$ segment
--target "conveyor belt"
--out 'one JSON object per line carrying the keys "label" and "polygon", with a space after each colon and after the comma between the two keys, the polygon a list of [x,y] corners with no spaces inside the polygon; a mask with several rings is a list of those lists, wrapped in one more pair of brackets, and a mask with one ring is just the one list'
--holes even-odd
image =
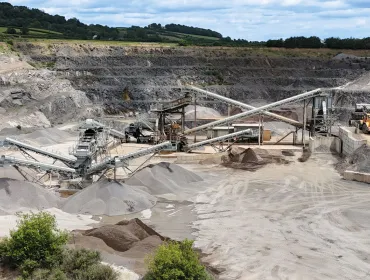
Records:
{"label": "conveyor belt", "polygon": [[58,154],[46,151],[40,148],[35,147],[31,145],[10,138],[6,138],[4,142],[26,150],[28,150],[44,156],[46,156],[60,161],[68,165],[70,165],[77,161],[76,160],[76,159],[65,156]]}
{"label": "conveyor belt", "polygon": [[27,167],[40,169],[46,171],[55,171],[63,173],[72,173],[70,174],[76,173],[76,170],[71,168],[64,167],[60,167],[52,164],[41,163],[41,162],[27,160],[3,155],[3,156],[0,157],[0,166],[14,165]]}
{"label": "conveyor belt", "polygon": [[323,92],[322,91],[319,87],[319,89],[314,90],[285,99],[265,105],[261,107],[253,109],[249,111],[245,112],[226,118],[225,119],[213,122],[203,125],[184,131],[184,134],[189,134],[194,132],[203,130],[217,126],[227,123],[231,123],[233,121],[250,116],[252,116],[261,113],[265,111],[279,106],[284,105],[295,102],[298,102],[306,99],[311,98]]}
{"label": "conveyor belt", "polygon": [[[212,92],[204,90],[194,86],[187,86],[187,88],[198,92],[222,101],[228,104],[234,105],[234,106],[247,109],[250,110],[256,109],[256,107],[240,102]],[[284,122],[300,128],[304,125],[301,123],[297,121],[277,114],[266,111],[262,111],[262,113],[272,118],[280,120]]]}
{"label": "conveyor belt", "polygon": [[247,129],[242,131],[236,132],[229,134],[223,136],[217,137],[199,142],[192,144],[186,146],[186,150],[189,151],[193,150],[193,149],[197,148],[210,144],[227,140],[232,139],[239,136],[251,134],[252,132],[252,130],[251,129]]}

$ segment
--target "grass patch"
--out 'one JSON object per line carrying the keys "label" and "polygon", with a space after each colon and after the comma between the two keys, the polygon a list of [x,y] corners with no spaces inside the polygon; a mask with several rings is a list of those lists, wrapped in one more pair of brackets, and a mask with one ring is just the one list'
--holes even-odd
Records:
{"label": "grass patch", "polygon": [[62,44],[66,43],[71,44],[83,44],[96,45],[117,46],[137,46],[158,47],[174,47],[179,45],[176,43],[164,43],[144,42],[140,42],[118,41],[109,41],[95,40],[91,40],[61,39],[37,39],[31,38],[27,41],[37,44]]}

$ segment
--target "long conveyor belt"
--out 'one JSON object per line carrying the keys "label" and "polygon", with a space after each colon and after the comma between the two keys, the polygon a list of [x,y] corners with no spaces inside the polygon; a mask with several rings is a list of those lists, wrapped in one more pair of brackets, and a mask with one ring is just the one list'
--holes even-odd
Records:
{"label": "long conveyor belt", "polygon": [[247,135],[253,132],[252,131],[251,129],[247,129],[242,131],[236,132],[222,136],[217,137],[199,142],[192,144],[186,146],[186,151],[190,151],[196,148],[198,148],[207,145],[223,141],[235,138],[239,136],[246,135]]}
{"label": "long conveyor belt", "polygon": [[[234,105],[234,106],[247,109],[250,110],[256,109],[256,107],[249,105],[239,101],[234,100],[218,94],[198,88],[198,87],[188,85],[187,88],[193,90],[211,97],[222,101],[228,104]],[[272,118],[280,120],[284,122],[300,128],[304,125],[301,123],[297,121],[277,114],[266,111],[262,111],[262,113]]]}
{"label": "long conveyor belt", "polygon": [[319,87],[319,89],[314,90],[297,95],[292,97],[275,102],[268,104],[258,108],[253,109],[249,111],[238,114],[221,120],[216,121],[203,125],[184,131],[184,134],[189,134],[194,132],[203,130],[234,121],[243,118],[250,116],[252,116],[273,108],[283,105],[295,102],[298,102],[306,99],[311,98],[323,92],[322,91]]}
{"label": "long conveyor belt", "polygon": [[17,158],[4,155],[0,157],[0,166],[14,165],[28,167],[40,169],[46,171],[55,171],[63,173],[69,173],[71,174],[76,173],[76,170],[72,168],[62,167],[51,164],[42,163],[40,162],[22,159]]}
{"label": "long conveyor belt", "polygon": [[93,166],[87,170],[87,174],[90,175],[96,173],[98,173],[106,169],[136,158],[137,158],[150,154],[157,152],[171,146],[171,142],[163,142],[163,143],[155,145],[151,147],[134,152],[121,156],[108,158],[100,163],[97,164]]}
{"label": "long conveyor belt", "polygon": [[19,148],[31,151],[41,155],[49,157],[54,159],[59,160],[69,166],[76,162],[76,159],[58,154],[46,151],[40,148],[15,140],[11,138],[6,138],[4,142],[10,144]]}

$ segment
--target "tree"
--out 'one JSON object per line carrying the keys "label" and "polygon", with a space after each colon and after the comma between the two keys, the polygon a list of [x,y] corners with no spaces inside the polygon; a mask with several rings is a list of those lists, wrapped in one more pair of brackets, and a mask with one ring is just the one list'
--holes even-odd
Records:
{"label": "tree", "polygon": [[10,232],[10,237],[0,243],[0,257],[2,262],[14,268],[21,268],[23,274],[27,275],[37,268],[50,268],[62,260],[63,246],[67,243],[68,237],[67,233],[59,230],[57,228],[55,217],[45,212],[41,212],[36,214],[18,214],[20,220],[17,221],[18,229]]}
{"label": "tree", "polygon": [[7,34],[16,34],[17,33],[15,28],[8,27],[6,31]]}
{"label": "tree", "polygon": [[118,274],[110,266],[101,264],[101,258],[100,253],[84,249],[77,250],[67,249],[63,249],[67,242],[68,237],[67,233],[57,229],[55,217],[45,212],[41,212],[37,214],[19,214],[18,229],[10,232],[10,237],[0,242],[0,261],[4,265],[11,268],[17,269],[21,272],[23,279],[44,280],[118,280]]}
{"label": "tree", "polygon": [[153,256],[149,258],[148,274],[143,278],[146,280],[180,280],[184,279],[203,280],[211,279],[203,265],[201,264],[197,255],[192,248],[193,241],[187,240],[180,242],[170,242],[162,245],[158,248]]}
{"label": "tree", "polygon": [[22,33],[22,35],[28,35],[29,31],[29,29],[25,26],[23,26],[21,31]]}

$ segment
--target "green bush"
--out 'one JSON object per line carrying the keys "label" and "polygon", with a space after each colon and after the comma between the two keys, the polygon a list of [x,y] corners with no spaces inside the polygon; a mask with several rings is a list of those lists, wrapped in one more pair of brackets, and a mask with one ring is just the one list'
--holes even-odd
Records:
{"label": "green bush", "polygon": [[41,212],[36,214],[19,214],[20,219],[17,223],[19,228],[10,232],[10,238],[6,238],[0,245],[1,259],[3,263],[15,268],[19,268],[27,274],[37,267],[42,268],[50,268],[60,262],[63,251],[63,246],[67,243],[68,237],[68,233],[59,231],[57,228],[55,217],[45,212]]}
{"label": "green bush", "polygon": [[70,279],[83,280],[117,280],[118,278],[118,273],[111,268],[110,266],[99,263],[100,264],[95,264],[83,270],[79,270],[77,274],[76,273],[74,277],[68,278]]}
{"label": "green bush", "polygon": [[39,269],[35,271],[30,279],[35,280],[69,280],[64,272],[58,268],[57,268],[53,270],[43,269]]}
{"label": "green bush", "polygon": [[196,280],[205,280],[212,279],[208,274],[204,266],[200,262],[198,256],[192,248],[193,241],[185,240],[182,242],[170,242],[162,245],[158,248],[153,256],[149,258],[148,273],[145,277],[145,280],[185,280],[189,279]]}
{"label": "green bush", "polygon": [[83,249],[74,250],[66,249],[63,255],[63,261],[61,265],[62,271],[66,274],[68,279],[85,280],[114,280],[118,279],[118,273],[114,271],[111,267],[101,264],[101,257],[100,252]]}
{"label": "green bush", "polygon": [[68,234],[57,229],[55,217],[45,212],[41,212],[37,214],[20,214],[17,229],[10,232],[10,237],[0,242],[0,260],[2,264],[19,270],[23,279],[44,280],[118,280],[118,274],[109,266],[101,264],[101,257],[99,252],[82,249],[76,250],[64,249],[68,239]]}

